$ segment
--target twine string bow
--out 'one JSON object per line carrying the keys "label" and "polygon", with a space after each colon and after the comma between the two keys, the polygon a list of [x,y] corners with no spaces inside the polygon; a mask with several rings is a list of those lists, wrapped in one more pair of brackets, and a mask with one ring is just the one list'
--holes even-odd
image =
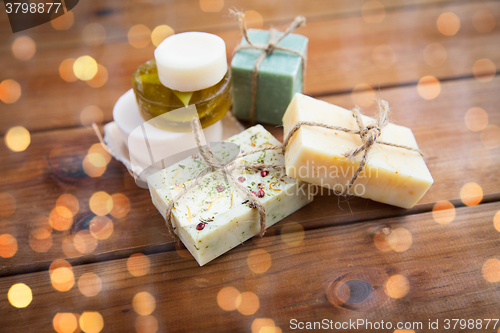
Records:
{"label": "twine string bow", "polygon": [[307,59],[305,55],[295,50],[278,45],[284,38],[298,28],[306,23],[305,17],[301,16],[297,16],[294,20],[278,39],[276,39],[276,29],[272,28],[270,30],[270,36],[267,44],[257,44],[252,42],[249,37],[244,14],[240,11],[235,11],[230,9],[230,15],[237,20],[240,29],[248,45],[238,45],[233,52],[235,53],[243,49],[254,49],[263,51],[256,60],[254,64],[252,76],[251,104],[249,114],[249,119],[251,123],[254,123],[255,115],[255,108],[257,92],[257,87],[258,69],[260,65],[265,58],[276,50],[286,51],[297,55],[302,58],[302,77],[304,81],[305,79],[306,63]]}

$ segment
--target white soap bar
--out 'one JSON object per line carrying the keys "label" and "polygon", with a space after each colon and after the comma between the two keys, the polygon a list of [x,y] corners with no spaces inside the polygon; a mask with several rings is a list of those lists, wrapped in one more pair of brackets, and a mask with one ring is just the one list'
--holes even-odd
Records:
{"label": "white soap bar", "polygon": [[[233,185],[228,184],[224,175],[219,172],[212,172],[203,178],[200,183],[182,197],[174,206],[172,219],[176,233],[201,266],[260,232],[259,214],[257,210],[249,207],[248,199]],[[280,170],[267,170],[268,174],[251,169],[243,169],[232,172],[235,178],[257,194],[261,189],[265,194],[260,200],[265,208],[267,219],[267,228],[312,201],[308,185],[286,176]],[[195,155],[157,173],[148,178],[149,187],[154,205],[165,218],[168,201],[179,192],[184,184],[192,180],[207,166],[200,156]],[[239,145],[240,149],[248,151],[268,145],[276,145],[280,142],[258,124],[226,140]],[[261,163],[272,164],[284,164],[284,158],[280,150],[269,150],[244,157],[236,160],[240,163],[249,164]],[[214,150],[215,156],[220,156],[223,152]],[[204,224],[202,230],[196,229],[200,223]],[[205,225],[202,221],[208,221]]]}
{"label": "white soap bar", "polygon": [[159,78],[162,84],[171,89],[186,92],[195,91],[205,89],[214,85],[221,81],[227,71],[226,47],[223,39],[215,35],[201,32],[186,32],[173,35],[161,42],[154,52]]}
{"label": "white soap bar", "polygon": [[[323,128],[303,125],[293,136],[286,150],[285,156],[286,172],[291,177],[342,192],[359,166],[363,153],[358,154],[354,159],[344,158],[344,153],[363,145],[359,135]],[[376,143],[370,150],[367,164],[349,191],[350,194],[405,208],[411,208],[419,201],[433,183],[433,179],[421,155],[417,152]],[[296,94],[285,113],[283,120],[285,137],[298,121],[311,121],[358,130],[358,127],[351,111],[301,94]],[[411,129],[390,123],[382,129],[379,140],[419,149]],[[361,116],[365,126],[374,122],[373,118]]]}

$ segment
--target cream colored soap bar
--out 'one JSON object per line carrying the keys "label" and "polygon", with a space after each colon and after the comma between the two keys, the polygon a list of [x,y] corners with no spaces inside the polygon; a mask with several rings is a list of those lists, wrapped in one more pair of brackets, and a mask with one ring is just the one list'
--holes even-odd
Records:
{"label": "cream colored soap bar", "polygon": [[[289,176],[297,179],[342,192],[359,166],[363,153],[359,154],[351,160],[344,157],[345,153],[360,146],[362,142],[359,135],[323,128],[303,125],[293,136],[286,150],[285,157],[286,171]],[[369,152],[367,164],[351,188],[349,194],[400,207],[411,208],[422,198],[432,184],[433,179],[420,153],[404,149],[375,143]],[[313,121],[357,130],[358,127],[351,111],[342,108],[301,94],[296,94],[289,106],[283,118],[285,137],[298,121]],[[416,141],[412,132],[409,128],[389,123],[382,130],[379,140],[411,147],[418,148]],[[361,116],[365,126],[374,122],[372,118],[365,116]]]}
{"label": "cream colored soap bar", "polygon": [[[201,266],[260,232],[259,214],[256,209],[249,207],[248,199],[234,186],[229,185],[221,172],[212,172],[205,176],[200,183],[182,197],[174,206],[172,219],[176,233]],[[312,201],[308,185],[284,175],[284,170],[271,170],[257,171],[253,169],[240,169],[233,171],[233,175],[250,190],[263,195],[260,200],[266,210],[267,228]],[[201,157],[196,154],[147,178],[153,202],[164,218],[167,204],[182,188],[186,184],[196,177],[207,165]],[[258,124],[226,140],[234,143],[246,152],[268,145],[278,145],[279,141]],[[236,160],[240,163],[249,164],[259,163],[284,165],[284,157],[281,150],[270,150],[245,156]],[[231,153],[212,148],[215,156],[226,156]]]}

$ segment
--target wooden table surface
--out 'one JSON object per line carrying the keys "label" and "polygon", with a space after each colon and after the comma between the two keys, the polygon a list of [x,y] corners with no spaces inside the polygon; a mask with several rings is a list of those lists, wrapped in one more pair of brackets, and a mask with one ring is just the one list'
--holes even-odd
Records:
{"label": "wooden table surface", "polygon": [[[55,21],[13,35],[6,14],[0,9],[0,180],[0,332],[279,332],[320,330],[318,326],[340,332],[418,332],[500,332],[500,76],[500,1],[393,0],[365,1],[303,0],[158,0],[86,1]],[[358,103],[369,116],[376,112],[373,102],[378,95],[391,103],[391,121],[412,128],[435,182],[416,207],[406,210],[358,198],[346,200],[328,193],[316,196],[314,202],[269,228],[264,238],[255,237],[200,268],[184,247],[168,235],[163,219],[152,204],[148,191],[137,187],[124,166],[101,149],[90,123],[104,124],[112,120],[112,108],[118,97],[130,88],[133,70],[153,56],[152,30],[164,24],[163,31],[205,31],[219,35],[226,41],[229,59],[242,34],[228,14],[228,8],[245,10],[251,28],[284,28],[297,14],[307,17],[307,25],[296,30],[310,39],[305,94],[348,108]],[[73,60],[87,54],[99,64],[97,76],[88,82],[77,79],[72,69]],[[280,127],[266,126],[280,140],[283,136]]]}

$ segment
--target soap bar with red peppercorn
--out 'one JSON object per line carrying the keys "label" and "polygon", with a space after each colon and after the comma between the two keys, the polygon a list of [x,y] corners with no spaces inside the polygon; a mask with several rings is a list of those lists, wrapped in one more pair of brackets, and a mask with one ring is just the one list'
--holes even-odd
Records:
{"label": "soap bar with red peppercorn", "polygon": [[[172,211],[172,221],[176,233],[200,265],[205,264],[260,232],[259,213],[241,192],[227,181],[225,175],[220,172],[212,172],[207,175],[192,189],[176,202]],[[267,221],[265,226],[269,227],[312,201],[307,184],[288,177],[280,170],[237,169],[232,173],[238,181],[255,193],[265,208]],[[147,179],[153,202],[165,219],[167,204],[184,186],[195,178],[207,165],[199,155],[195,155],[158,172]],[[258,124],[226,140],[235,144],[243,151],[249,151],[269,145],[278,145],[279,141]],[[260,163],[284,165],[284,157],[281,150],[269,150],[238,158],[237,163],[252,164]],[[213,149],[215,156],[224,156],[226,152]]]}

